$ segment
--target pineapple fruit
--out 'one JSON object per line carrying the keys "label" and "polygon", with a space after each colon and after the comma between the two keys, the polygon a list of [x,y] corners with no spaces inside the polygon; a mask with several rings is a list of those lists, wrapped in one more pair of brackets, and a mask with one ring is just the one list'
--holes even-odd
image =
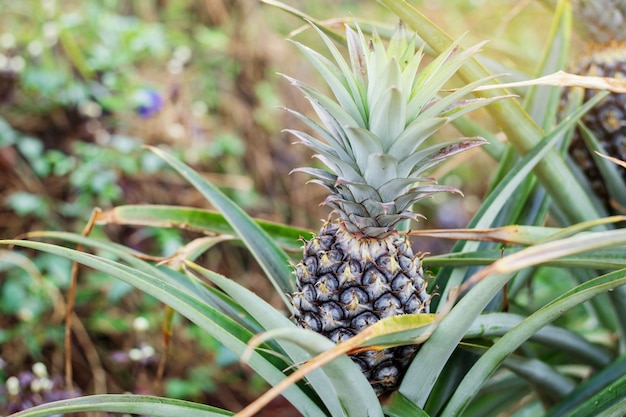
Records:
{"label": "pineapple fruit", "polygon": [[[626,0],[575,0],[573,4],[579,31],[587,42],[587,50],[579,59],[572,71],[581,75],[618,78],[626,79]],[[596,136],[603,148],[605,154],[621,160],[626,160],[626,94],[611,94],[582,117],[582,122]],[[586,175],[595,193],[610,206],[610,196],[601,173],[595,161],[595,156],[588,148],[579,129],[576,129],[573,134],[571,145],[569,149],[570,154]],[[589,100],[598,91],[586,89],[583,101]],[[626,192],[626,169],[621,170]]]}
{"label": "pineapple fruit", "polygon": [[[411,210],[415,202],[440,192],[460,192],[454,188],[436,184],[435,180],[424,175],[425,171],[458,153],[486,143],[482,138],[462,138],[443,143],[425,143],[433,134],[454,119],[500,98],[486,99],[467,97],[472,89],[489,81],[484,79],[442,95],[441,90],[459,68],[479,50],[482,44],[463,50],[457,42],[420,71],[423,51],[416,47],[416,38],[408,36],[404,25],[400,22],[387,46],[376,33],[368,40],[357,25],[356,30],[346,26],[348,61],[319,28],[315,28],[328,48],[334,62],[304,45],[295,43],[322,76],[332,91],[334,99],[296,80],[286,77],[305,94],[320,119],[321,124],[295,111],[290,111],[323,140],[302,131],[289,130],[301,143],[312,149],[328,170],[309,167],[296,169],[313,177],[311,182],[319,184],[330,193],[324,204],[332,208],[335,216],[326,221],[316,237],[305,243],[302,261],[295,268],[298,288],[292,296],[298,326],[321,333],[336,343],[344,341],[380,319],[396,315],[428,313],[429,298],[419,255],[414,255],[408,236],[398,231],[399,223],[406,219],[415,220],[421,216]],[[378,394],[395,389],[418,347],[412,345],[363,352],[351,355]]]}

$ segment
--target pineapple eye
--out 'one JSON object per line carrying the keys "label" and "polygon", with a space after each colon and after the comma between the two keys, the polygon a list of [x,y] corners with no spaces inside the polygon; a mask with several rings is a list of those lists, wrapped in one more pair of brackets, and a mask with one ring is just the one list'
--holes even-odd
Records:
{"label": "pineapple eye", "polygon": [[365,273],[363,277],[362,283],[362,287],[367,293],[370,299],[372,300],[376,299],[389,290],[389,285],[385,276],[382,272],[373,267],[368,269]]}
{"label": "pineapple eye", "polygon": [[622,126],[622,118],[620,112],[620,110],[615,107],[617,106],[610,106],[600,113],[601,115],[601,123],[604,129],[609,133],[613,133],[619,130]]}
{"label": "pineapple eye", "polygon": [[370,374],[371,372],[371,368],[366,362],[359,358],[355,356],[352,356],[352,360],[358,365],[362,373],[369,379]]}
{"label": "pineapple eye", "polygon": [[398,260],[400,267],[403,271],[409,271],[413,269],[415,264],[413,259],[407,256],[399,256]]}
{"label": "pineapple eye", "polygon": [[412,280],[407,276],[403,274],[398,274],[393,280],[391,284],[391,287],[393,291],[404,291],[405,289],[408,285],[412,285]]}
{"label": "pineapple eye", "polygon": [[375,263],[377,267],[384,269],[382,270],[389,271],[393,276],[401,269],[397,257],[394,255],[383,255],[376,259]]}
{"label": "pineapple eye", "polygon": [[320,321],[313,313],[307,312],[302,316],[297,319],[301,327],[312,330],[316,332],[321,332],[322,328]]}
{"label": "pineapple eye", "polygon": [[296,265],[296,276],[299,284],[302,285],[309,283],[313,281],[309,268],[305,267],[305,265],[301,262]]}
{"label": "pineapple eye", "polygon": [[[416,290],[412,280],[405,275],[399,274],[392,282],[391,287],[394,292],[394,294],[402,303],[406,303],[409,299],[409,298],[415,294]],[[407,307],[405,305],[405,312],[407,311]]]}
{"label": "pineapple eye", "polygon": [[368,286],[375,285],[378,283],[386,283],[386,278],[384,274],[380,271],[375,268],[370,268],[364,273],[363,277],[362,284]]}
{"label": "pineapple eye", "polygon": [[342,255],[340,251],[335,249],[333,249],[326,252],[326,255],[331,262],[334,263],[338,263],[342,261]]}
{"label": "pineapple eye", "polygon": [[315,276],[317,269],[317,259],[314,257],[307,257],[304,262],[308,272],[310,275]]}
{"label": "pineapple eye", "polygon": [[380,312],[381,316],[384,317],[401,314],[403,313],[400,301],[396,297],[391,294],[387,293],[374,302],[374,307],[375,311]]}
{"label": "pineapple eye", "polygon": [[[418,350],[418,346],[414,345],[405,345],[407,346],[402,346],[395,348],[396,355],[393,355],[397,362],[404,363],[408,363],[412,357]],[[398,361],[397,357],[402,359]]]}
{"label": "pineapple eye", "polygon": [[383,267],[381,268],[389,267],[391,264],[392,260],[391,256],[387,255],[383,255],[379,257],[375,260],[375,261],[376,266]]}
{"label": "pineapple eye", "polygon": [[320,317],[324,331],[333,330],[343,325],[343,311],[339,305],[333,301],[322,304],[320,307]]}
{"label": "pineapple eye", "polygon": [[324,250],[319,237],[315,237],[310,240],[306,245],[306,254],[309,256],[313,256],[320,252]]}
{"label": "pineapple eye", "polygon": [[377,316],[371,312],[364,312],[353,319],[351,323],[352,328],[356,329],[358,331],[370,325],[375,323],[379,320]]}
{"label": "pineapple eye", "polygon": [[380,351],[374,350],[370,350],[364,352],[360,355],[363,360],[371,367],[373,371],[379,366],[389,363],[393,356],[390,350],[384,350]]}
{"label": "pineapple eye", "polygon": [[324,273],[329,272],[337,268],[341,261],[341,255],[336,251],[331,251],[327,252],[320,252],[318,255],[319,262],[318,263],[318,273]]}
{"label": "pineapple eye", "polygon": [[331,248],[335,241],[335,239],[334,235],[330,235],[326,234],[318,237],[320,244],[322,250],[328,250]]}
{"label": "pineapple eye", "polygon": [[336,275],[339,281],[341,287],[343,288],[358,284],[360,277],[359,272],[355,272],[355,268],[349,267],[346,263],[342,263],[337,270]]}
{"label": "pineapple eye", "polygon": [[329,338],[335,343],[339,343],[345,341],[354,336],[354,333],[344,328],[340,328],[335,330],[329,334]]}
{"label": "pineapple eye", "polygon": [[419,299],[418,293],[413,293],[406,302],[404,306],[404,313],[409,314],[413,314],[425,312],[428,303],[427,301],[423,302]]}
{"label": "pineapple eye", "polygon": [[354,274],[361,274],[363,270],[362,264],[355,260],[351,260],[349,264],[350,268],[350,272]]}
{"label": "pineapple eye", "polygon": [[347,305],[355,302],[359,304],[364,303],[368,303],[369,299],[365,291],[356,287],[352,287],[342,292],[340,299],[341,302]]}
{"label": "pineapple eye", "polygon": [[395,247],[397,252],[400,253],[409,253],[413,254],[411,249],[407,244],[406,239],[404,239],[399,236],[394,236],[393,240],[391,242]]}
{"label": "pineapple eye", "polygon": [[356,287],[352,287],[342,292],[340,296],[340,300],[346,310],[347,316],[350,317],[354,316],[356,314],[368,309],[367,303],[370,301],[365,291]]}
{"label": "pineapple eye", "polygon": [[304,286],[303,287],[301,293],[304,299],[308,302],[314,302],[316,299],[316,293],[315,289],[312,284],[308,284]]}
{"label": "pineapple eye", "polygon": [[395,385],[396,381],[399,377],[399,371],[397,366],[390,361],[382,364],[373,371],[372,378],[373,382],[378,383],[386,387]]}
{"label": "pineapple eye", "polygon": [[292,301],[295,308],[299,311],[305,311],[314,312],[318,310],[314,303],[307,299],[311,295],[307,296],[302,292],[296,293],[292,296]]}
{"label": "pineapple eye", "polygon": [[317,290],[317,299],[320,301],[327,301],[332,299],[337,290],[339,285],[337,279],[333,275],[329,274],[325,274],[316,282],[315,286]]}

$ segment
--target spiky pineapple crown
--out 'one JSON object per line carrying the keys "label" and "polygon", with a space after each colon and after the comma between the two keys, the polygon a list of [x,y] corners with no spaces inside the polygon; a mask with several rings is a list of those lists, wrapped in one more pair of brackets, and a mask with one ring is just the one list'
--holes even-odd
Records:
{"label": "spiky pineapple crown", "polygon": [[324,163],[330,171],[307,167],[296,169],[315,177],[310,181],[322,185],[331,193],[324,203],[337,211],[349,232],[377,238],[382,238],[392,233],[402,219],[415,219],[420,215],[410,210],[415,202],[439,192],[459,192],[455,188],[439,185],[432,179],[424,176],[425,171],[460,152],[485,143],[481,138],[464,138],[433,145],[425,145],[425,141],[442,127],[454,119],[489,103],[495,99],[462,99],[475,88],[493,77],[474,82],[442,97],[438,95],[444,85],[464,63],[478,51],[482,44],[463,50],[455,43],[419,72],[424,50],[416,48],[416,38],[407,36],[404,25],[400,22],[386,48],[379,35],[374,33],[369,42],[356,24],[356,31],[346,25],[346,36],[349,59],[348,63],[328,36],[319,28],[313,25],[328,49],[335,63],[303,44],[295,43],[322,76],[334,95],[333,100],[311,87],[291,78],[286,77],[305,94],[320,119],[320,124],[297,112],[291,111],[312,129],[323,141],[301,131],[289,130],[300,142],[316,152],[316,157]]}

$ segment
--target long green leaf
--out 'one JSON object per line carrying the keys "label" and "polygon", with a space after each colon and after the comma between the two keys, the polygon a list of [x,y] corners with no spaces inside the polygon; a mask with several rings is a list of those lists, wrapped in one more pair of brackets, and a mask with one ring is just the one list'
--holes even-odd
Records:
{"label": "long green leaf", "polygon": [[609,151],[604,147],[593,132],[580,122],[578,127],[585,142],[585,144],[592,154],[593,159],[599,171],[610,198],[614,200],[621,207],[626,207],[626,197],[624,179],[622,173],[624,169],[613,162],[606,159],[598,155],[599,154],[611,156]]}
{"label": "long green leaf", "polygon": [[[307,378],[329,410],[333,416],[353,416],[364,415],[364,407],[373,414],[380,404],[369,383],[364,377],[359,368],[351,361],[334,361],[323,368],[323,372],[312,372]],[[312,349],[313,343],[306,337],[319,337],[319,335],[312,336],[300,329],[292,322],[255,294],[231,280],[195,264],[188,264],[189,269],[201,274],[214,283],[232,297],[254,317],[256,317],[267,331],[275,330],[279,332],[295,332],[303,337],[295,343],[286,337],[279,337],[275,339],[294,363],[304,363],[320,352],[319,348]],[[346,401],[349,397],[353,401]]]}
{"label": "long green leaf", "polygon": [[[555,149],[551,149],[546,154],[536,165],[534,172],[560,209],[564,212],[571,223],[576,223],[594,218],[601,217],[588,195],[576,179],[564,160]],[[532,151],[544,138],[544,133],[524,110],[516,100],[504,100],[486,107],[487,111],[504,131],[508,139],[522,156]],[[454,42],[451,37],[441,30],[431,21],[418,11],[405,0],[382,0],[382,2],[429,44],[437,54],[441,53]],[[458,73],[466,84],[490,75],[487,71],[478,61],[474,59],[461,68]],[[509,94],[504,89],[494,89],[481,92],[477,96],[490,98]]]}
{"label": "long green leaf", "polygon": [[[119,224],[139,226],[168,227],[174,227],[206,233],[210,232],[224,234],[232,234],[236,232],[222,214],[214,211],[189,207],[158,205],[123,205],[104,212],[98,217],[98,223],[111,224]],[[302,247],[299,238],[311,239],[312,235],[310,231],[259,219],[253,220],[276,242],[286,250],[295,251],[300,251]]]}
{"label": "long green leaf", "polygon": [[626,410],[626,373],[613,382],[589,399],[583,404],[568,414],[568,417],[586,417],[590,416],[613,417],[623,417]]}
{"label": "long green leaf", "polygon": [[[572,21],[571,6],[568,2],[560,1],[554,15],[553,23],[546,44],[536,76],[538,77],[554,73],[565,68],[567,64],[568,53],[572,29]],[[524,98],[525,107],[534,120],[547,132],[555,123],[562,91],[560,88],[543,86],[532,86]]]}
{"label": "long green leaf", "polygon": [[596,232],[538,245],[523,250],[515,254],[503,258],[481,271],[479,276],[483,278],[462,298],[439,324],[429,339],[418,352],[400,386],[400,392],[419,406],[423,406],[437,377],[451,354],[468,329],[481,312],[518,270],[533,266],[544,261],[587,251],[626,244],[626,230],[615,230],[607,232]]}
{"label": "long green leaf", "polygon": [[[323,368],[335,390],[336,399],[344,410],[346,416],[383,417],[383,412],[380,403],[373,389],[356,364],[346,355],[341,355],[323,367]],[[298,328],[276,328],[264,334],[263,339],[274,339],[288,341],[306,351],[314,362],[316,356],[336,347],[334,343],[324,336],[309,330]]]}
{"label": "long green leaf", "polygon": [[[82,252],[46,243],[16,240],[2,240],[0,244],[12,245],[30,248],[60,256],[104,272],[133,286],[170,306],[216,338],[234,353],[240,356],[246,351],[248,341],[252,338],[252,334],[234,321],[208,305],[187,286],[165,279],[162,275],[156,276],[111,260]],[[284,362],[273,356],[265,357],[259,353],[253,352],[250,357],[248,363],[256,372],[273,385],[286,377],[281,370],[285,367]],[[324,414],[317,405],[299,387],[294,385],[284,392],[285,397],[305,415],[316,416]]]}
{"label": "long green leaf", "polygon": [[[534,149],[521,159],[497,186],[491,191],[470,223],[468,228],[488,228],[493,226],[493,222],[497,217],[501,210],[517,191],[519,186],[524,182],[532,170],[561,137],[562,133],[570,127],[579,118],[594,105],[599,101],[590,100],[556,128]],[[441,293],[441,299],[447,299],[447,295],[451,288],[461,285],[462,281],[466,279],[466,271],[462,269],[456,269],[449,274],[443,275],[447,282],[441,282],[438,277],[436,284],[443,289]],[[467,242],[458,248],[455,246],[455,252],[466,252],[476,250],[480,244],[476,242]],[[595,98],[602,96],[602,94],[598,94]]]}
{"label": "long green leaf", "polygon": [[565,398],[555,406],[550,409],[545,417],[555,417],[569,415],[578,407],[597,394],[621,377],[626,374],[626,354],[623,355],[591,377],[591,378],[581,384]]}
{"label": "long green leaf", "polygon": [[144,254],[135,251],[123,245],[107,241],[66,232],[32,232],[27,234],[27,238],[39,238],[60,240],[80,244],[86,247],[108,252],[124,262],[128,265],[137,270],[165,281],[171,282],[189,295],[198,298],[200,301],[226,312],[229,317],[244,325],[249,331],[263,331],[254,318],[246,314],[244,310],[222,293],[212,288],[204,286],[200,288],[197,282],[188,280],[185,276],[170,268],[158,267],[153,264],[143,260]]}
{"label": "long green leaf", "polygon": [[575,388],[575,381],[567,377],[560,373],[547,363],[537,359],[529,359],[510,356],[503,360],[502,365],[523,378],[534,388],[539,391],[541,398],[549,398],[554,401],[564,397]]}
{"label": "long green leaf", "polygon": [[[622,248],[597,251],[546,261],[542,266],[550,266],[566,268],[610,271],[626,267],[626,251]],[[503,256],[518,252],[524,248],[512,248],[510,249],[501,249],[481,250],[473,252],[469,252],[453,253],[428,257],[424,257],[423,264],[425,268],[446,267],[456,267],[479,266],[489,265]]]}
{"label": "long green leaf", "polygon": [[118,395],[109,394],[105,395],[95,395],[52,402],[40,405],[11,415],[11,417],[38,417],[62,415],[80,412],[103,412],[153,416],[154,417],[215,417],[232,416],[234,413],[205,405],[181,400],[161,397],[130,395]]}
{"label": "long green leaf", "polygon": [[[530,336],[530,340],[560,352],[567,353],[580,362],[599,367],[606,366],[612,359],[611,354],[604,349],[592,344],[572,331],[551,325],[547,325]],[[467,330],[463,338],[466,342],[475,339],[498,339],[517,327],[524,321],[526,317],[510,313],[488,313],[479,315]],[[424,333],[426,329],[417,319],[420,315],[404,315],[394,318],[394,326],[390,326],[388,333],[370,338],[364,346],[397,346],[410,343],[420,338]]]}
{"label": "long green leaf", "polygon": [[503,360],[540,329],[569,310],[600,294],[607,292],[613,288],[626,284],[626,269],[602,276],[578,286],[531,315],[514,329],[507,333],[486,352],[466,375],[448,404],[446,412],[454,414],[459,413],[466,407],[477,392],[482,383],[496,370]]}
{"label": "long green leaf", "polygon": [[187,180],[218,210],[222,213],[233,229],[249,250],[262,268],[282,299],[286,307],[292,310],[293,308],[285,293],[294,291],[294,284],[288,256],[277,245],[265,231],[258,225],[237,205],[218,189],[203,178],[199,174],[179,160],[159,148],[151,148],[153,152],[163,159],[175,169]]}
{"label": "long green leaf", "polygon": [[[595,417],[624,417],[624,410],[626,410],[626,397],[622,396],[622,397],[610,402],[611,405],[606,408],[598,413]],[[612,389],[605,395],[610,396],[614,396],[613,391],[618,391],[613,387],[609,387]],[[623,386],[621,387],[617,387],[622,393],[624,391]],[[593,407],[597,409],[598,408],[594,401]],[[582,412],[579,417],[583,417]],[[598,401],[602,401],[601,397]],[[584,412],[588,410],[583,410]]]}
{"label": "long green leaf", "polygon": [[528,397],[530,390],[527,383],[512,373],[508,372],[498,375],[490,380],[488,384],[483,387],[481,394],[466,410],[463,415],[465,417],[474,417],[497,416],[515,409],[519,404],[524,403],[524,399]]}
{"label": "long green leaf", "polygon": [[392,395],[389,403],[385,406],[384,410],[386,415],[390,417],[430,417],[426,412],[404,397],[403,395],[396,391]]}

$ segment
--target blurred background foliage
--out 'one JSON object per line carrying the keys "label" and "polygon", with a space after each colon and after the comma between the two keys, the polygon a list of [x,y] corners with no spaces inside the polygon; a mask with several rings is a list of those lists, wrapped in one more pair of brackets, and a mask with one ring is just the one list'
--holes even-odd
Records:
{"label": "blurred background foliage", "polygon": [[[80,231],[94,207],[107,208],[122,204],[169,204],[204,207],[204,199],[141,145],[167,146],[223,190],[253,216],[316,230],[328,211],[319,206],[324,191],[304,184],[304,175],[288,173],[311,158],[303,147],[291,146],[292,139],[280,131],[298,123],[278,107],[283,106],[309,113],[309,107],[278,73],[313,82],[317,75],[285,39],[302,25],[296,18],[252,0],[0,0],[0,238],[12,238],[28,231],[44,229]],[[168,353],[163,349],[163,307],[153,299],[99,273],[81,271],[75,311],[80,320],[72,343],[76,384],[84,393],[125,391],[190,399],[237,410],[266,388],[257,377],[240,366],[236,358],[194,325],[176,319]],[[32,381],[32,363],[43,362],[51,375],[62,375],[64,300],[69,283],[71,263],[45,254],[1,251],[0,256],[0,382],[17,373],[23,381]],[[551,19],[550,11],[535,1],[446,0],[412,3],[455,38],[466,32],[467,45],[489,38],[483,54],[487,64],[532,73],[538,63]],[[479,205],[496,163],[474,152],[467,161],[456,160],[439,179],[464,190],[465,198],[442,196],[426,203],[427,220],[420,227],[464,227]],[[176,230],[107,226],[93,233],[106,233],[113,240],[158,256],[172,254],[189,237]],[[259,277],[256,264],[244,250],[231,244],[210,252],[206,265],[239,280],[268,300],[278,296]],[[316,0],[292,3],[319,20],[358,17],[394,26],[392,15],[375,1]],[[0,412],[8,412],[7,387],[0,388]],[[427,240],[421,251],[443,251],[446,247]],[[311,44],[317,37],[306,31],[293,34]],[[164,355],[168,355],[162,378],[156,378]],[[275,404],[275,415],[280,415],[282,404]],[[485,117],[485,127],[498,132]]]}

